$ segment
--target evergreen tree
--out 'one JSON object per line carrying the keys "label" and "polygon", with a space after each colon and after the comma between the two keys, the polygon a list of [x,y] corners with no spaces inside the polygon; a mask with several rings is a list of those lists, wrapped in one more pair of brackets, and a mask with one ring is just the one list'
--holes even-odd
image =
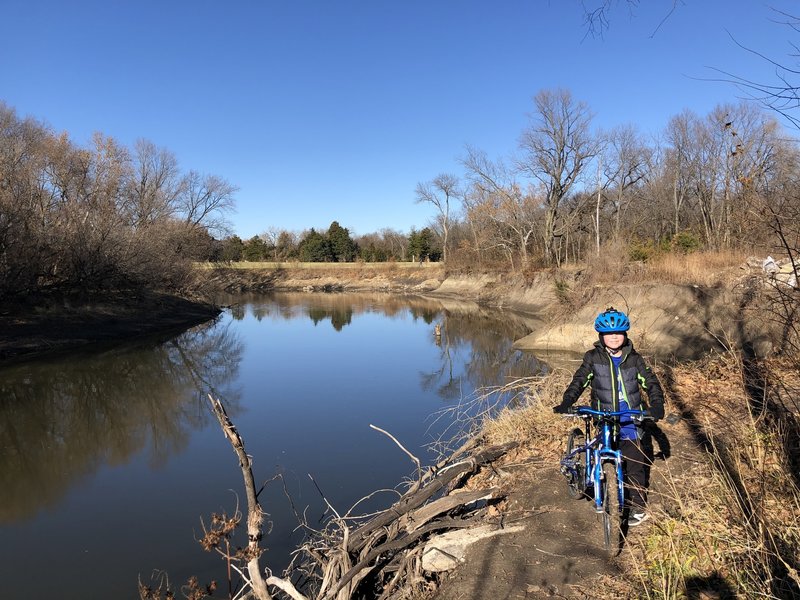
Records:
{"label": "evergreen tree", "polygon": [[330,244],[334,259],[339,262],[352,262],[356,257],[358,250],[356,243],[351,238],[347,228],[342,228],[337,221],[333,221],[330,226],[327,233],[327,238]]}
{"label": "evergreen tree", "polygon": [[332,262],[334,257],[330,242],[327,238],[312,228],[299,244],[298,250],[300,260],[306,262]]}
{"label": "evergreen tree", "polygon": [[427,227],[418,232],[412,229],[408,239],[409,248],[408,252],[412,259],[418,261],[428,260],[433,261],[439,261],[442,257],[442,248],[436,243],[437,237],[431,229]]}
{"label": "evergreen tree", "polygon": [[433,235],[429,228],[425,228],[418,232],[412,228],[408,241],[409,245],[409,254],[413,260],[421,262],[427,258],[431,258],[431,248]]}
{"label": "evergreen tree", "polygon": [[257,236],[255,236],[243,244],[242,258],[247,261],[263,261],[267,258],[268,248],[263,239]]}
{"label": "evergreen tree", "polygon": [[242,257],[244,245],[242,240],[238,236],[234,235],[222,241],[222,247],[220,255],[221,260],[228,262],[231,261],[238,261],[242,260]]}

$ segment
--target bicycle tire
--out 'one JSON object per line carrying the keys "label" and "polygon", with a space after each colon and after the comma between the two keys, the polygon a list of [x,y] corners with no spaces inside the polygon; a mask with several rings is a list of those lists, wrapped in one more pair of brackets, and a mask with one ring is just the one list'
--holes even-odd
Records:
{"label": "bicycle tire", "polygon": [[[584,475],[585,471],[583,463],[583,455],[575,457],[575,474],[570,473],[567,478],[568,494],[572,499],[582,499],[585,495]],[[575,428],[569,434],[567,441],[565,456],[569,456],[577,445],[582,444],[585,438],[584,433],[581,429]],[[576,438],[578,442],[576,445]]]}
{"label": "bicycle tire", "polygon": [[604,548],[610,558],[615,556],[620,552],[621,528],[621,514],[618,489],[617,472],[616,464],[612,462],[605,462],[602,468],[603,472],[602,489],[603,505],[602,520],[604,539]]}

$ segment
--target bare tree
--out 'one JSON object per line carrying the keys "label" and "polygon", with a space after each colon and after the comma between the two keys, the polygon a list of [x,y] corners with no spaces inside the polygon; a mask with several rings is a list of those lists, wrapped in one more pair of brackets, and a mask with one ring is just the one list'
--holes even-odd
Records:
{"label": "bare tree", "polygon": [[140,139],[135,143],[133,156],[134,172],[127,198],[126,207],[131,223],[135,227],[145,226],[161,219],[173,216],[176,206],[176,202],[182,187],[180,179],[177,159],[173,153],[163,148],[159,149],[150,141]]}
{"label": "bare tree", "polygon": [[405,261],[408,245],[408,236],[398,231],[389,228],[385,228],[380,231],[380,233],[389,250],[389,255],[398,258],[402,261]]}
{"label": "bare tree", "polygon": [[75,145],[66,134],[56,135],[44,125],[31,119],[19,120],[13,110],[0,103],[0,291],[11,297],[35,296],[47,290],[57,289],[63,293],[102,293],[114,290],[179,289],[187,280],[191,262],[209,241],[206,226],[216,223],[219,213],[232,206],[232,186],[215,177],[181,177],[173,154],[140,139],[132,153],[111,138],[97,133],[87,148]]}
{"label": "bare tree", "polygon": [[545,216],[543,226],[543,236],[545,260],[550,263],[553,259],[553,239],[560,234],[556,229],[559,206],[583,174],[585,167],[599,151],[598,141],[591,131],[591,114],[586,103],[575,101],[568,90],[542,90],[534,98],[536,112],[532,117],[532,123],[522,133],[519,145],[524,154],[518,162],[519,169],[540,183],[544,190],[544,200]]}
{"label": "bare tree", "polygon": [[438,211],[438,220],[442,231],[443,245],[443,262],[447,263],[448,251],[448,239],[450,220],[450,205],[451,199],[458,195],[458,188],[459,182],[457,177],[451,174],[444,173],[437,176],[429,182],[417,184],[416,193],[416,203],[431,203]]}
{"label": "bare tree", "polygon": [[229,225],[224,216],[233,210],[235,204],[234,195],[239,189],[216,175],[200,175],[197,171],[190,170],[182,179],[179,192],[176,198],[176,207],[186,223],[193,227],[203,226],[218,237],[222,237],[229,232]]}
{"label": "bare tree", "polygon": [[509,251],[513,248],[517,250],[524,266],[528,261],[528,245],[538,225],[538,205],[531,194],[524,194],[512,171],[508,169],[502,161],[493,162],[481,151],[467,146],[467,155],[461,160],[468,172],[473,185],[473,192],[478,194],[480,208],[473,207],[475,214],[494,223],[493,244],[504,247]]}
{"label": "bare tree", "polygon": [[[744,45],[731,36],[735,44],[743,50],[763,60],[773,76],[771,81],[763,80],[759,81],[739,76],[734,73],[718,68],[712,69],[722,76],[718,80],[735,85],[753,100],[782,117],[795,129],[800,129],[800,116],[797,111],[800,106],[800,83],[797,78],[800,73],[796,67],[788,66],[782,61]],[[791,14],[772,8],[775,18],[775,22],[788,28],[791,35],[800,34],[800,15]],[[789,41],[794,51],[791,55],[791,60],[796,60],[798,53],[798,43]]]}
{"label": "bare tree", "polygon": [[[618,4],[623,4],[627,6],[629,17],[635,17],[636,9],[640,4],[640,0],[627,0],[623,3],[618,0],[581,0],[584,17],[584,24],[588,35],[602,37],[605,31],[609,29],[611,21],[610,15]],[[653,37],[660,28],[669,18],[684,0],[664,0],[665,7],[663,15],[653,31]]]}
{"label": "bare tree", "polygon": [[605,149],[602,162],[605,178],[610,192],[608,196],[612,203],[614,215],[614,235],[615,239],[620,239],[620,231],[621,215],[633,199],[631,192],[633,188],[641,183],[648,175],[652,150],[644,142],[635,127],[631,125],[615,127],[608,135],[608,143]]}
{"label": "bare tree", "polygon": [[667,175],[671,182],[674,234],[678,233],[681,229],[681,214],[686,201],[690,194],[692,163],[695,158],[693,148],[692,133],[699,118],[691,111],[685,110],[670,119],[665,132],[666,141],[668,145],[665,158]]}
{"label": "bare tree", "polygon": [[483,254],[483,247],[485,244],[483,237],[486,231],[485,220],[481,218],[482,213],[480,208],[484,195],[481,186],[473,182],[471,186],[465,190],[461,197],[463,212],[469,228],[476,257],[479,264],[482,262]]}

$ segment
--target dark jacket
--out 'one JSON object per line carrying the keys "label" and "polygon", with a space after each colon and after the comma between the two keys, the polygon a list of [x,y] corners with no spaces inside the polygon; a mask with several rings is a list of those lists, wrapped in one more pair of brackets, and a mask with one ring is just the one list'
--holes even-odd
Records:
{"label": "dark jacket", "polygon": [[[562,407],[569,407],[577,401],[585,388],[591,386],[591,404],[593,408],[603,410],[618,410],[617,379],[611,358],[601,342],[596,341],[593,349],[585,354],[581,365],[575,373],[563,396]],[[623,385],[623,394],[631,409],[637,410],[658,406],[663,409],[663,391],[656,375],[635,350],[630,340],[626,338],[622,351],[622,360],[619,367]],[[641,389],[646,390],[648,403],[643,402]]]}

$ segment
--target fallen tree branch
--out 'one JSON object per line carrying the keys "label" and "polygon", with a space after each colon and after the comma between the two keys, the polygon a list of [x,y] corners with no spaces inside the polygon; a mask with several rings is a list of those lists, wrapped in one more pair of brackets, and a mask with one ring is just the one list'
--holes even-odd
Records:
{"label": "fallen tree branch", "polygon": [[272,600],[262,575],[259,563],[261,551],[259,543],[262,537],[261,527],[264,514],[257,499],[254,477],[252,471],[250,458],[245,451],[244,444],[235,427],[228,417],[226,412],[220,401],[207,394],[212,409],[222,429],[225,436],[231,444],[238,458],[244,481],[248,506],[247,521],[248,553],[249,559],[247,563],[247,568],[253,593],[260,600]]}
{"label": "fallen tree branch", "polygon": [[[431,533],[470,528],[485,522],[486,505],[481,500],[491,501],[503,495],[499,487],[465,491],[457,489],[468,477],[482,467],[490,464],[516,445],[512,444],[478,449],[476,441],[469,441],[455,453],[425,471],[418,467],[419,478],[392,506],[376,514],[366,521],[350,516],[351,510],[342,517],[329,505],[333,518],[326,529],[316,535],[300,549],[306,557],[295,570],[316,580],[319,586],[312,595],[316,600],[348,600],[375,592],[386,599],[405,586],[423,585],[422,548]],[[465,457],[464,453],[473,450],[474,454]]]}
{"label": "fallen tree branch", "polygon": [[417,467],[417,471],[418,475],[417,480],[421,479],[421,472],[422,470],[420,460],[410,452],[391,434],[383,429],[371,424],[370,423],[369,427],[382,433],[389,437],[397,446],[413,460]]}
{"label": "fallen tree branch", "polygon": [[500,446],[492,446],[481,451],[469,459],[461,462],[451,468],[443,469],[433,477],[429,484],[412,493],[408,493],[390,508],[380,515],[360,528],[352,532],[347,550],[352,551],[358,550],[366,537],[373,531],[386,526],[408,512],[417,508],[437,493],[447,488],[448,483],[459,477],[468,473],[474,473],[478,467],[497,459],[517,444],[510,443]]}
{"label": "fallen tree branch", "polygon": [[298,591],[290,581],[273,576],[269,576],[266,581],[267,585],[275,586],[294,600],[308,600],[308,598]]}
{"label": "fallen tree branch", "polygon": [[423,536],[430,532],[442,529],[453,529],[470,527],[477,524],[479,520],[469,520],[447,519],[431,523],[400,539],[385,543],[371,550],[365,558],[351,568],[337,583],[336,587],[329,593],[324,596],[324,600],[329,600],[354,578],[359,572],[367,567],[379,556],[386,555],[386,561],[395,553],[406,548]]}

